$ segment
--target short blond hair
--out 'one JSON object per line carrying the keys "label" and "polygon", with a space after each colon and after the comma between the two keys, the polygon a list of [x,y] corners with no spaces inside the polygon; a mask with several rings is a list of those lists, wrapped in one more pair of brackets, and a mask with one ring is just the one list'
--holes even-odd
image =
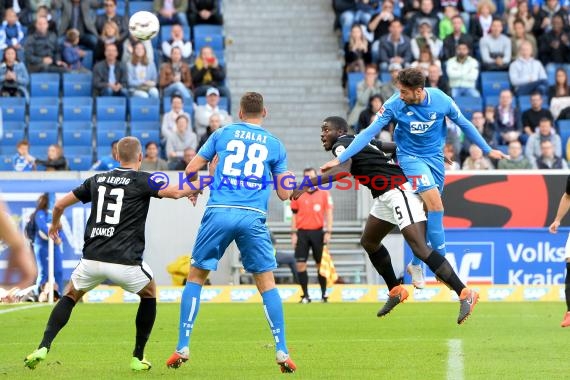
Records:
{"label": "short blond hair", "polygon": [[139,157],[142,152],[142,147],[140,142],[137,138],[132,136],[128,136],[120,139],[117,145],[117,152],[118,158],[121,163],[130,163],[137,162]]}

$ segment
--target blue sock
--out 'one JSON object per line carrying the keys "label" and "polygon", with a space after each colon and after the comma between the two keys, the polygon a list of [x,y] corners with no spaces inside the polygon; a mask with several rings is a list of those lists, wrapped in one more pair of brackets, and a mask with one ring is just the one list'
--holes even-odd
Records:
{"label": "blue sock", "polygon": [[179,335],[177,349],[178,352],[185,347],[189,347],[190,338],[194,325],[195,320],[199,310],[200,302],[200,295],[202,286],[196,283],[191,282],[187,282],[184,289],[182,296],[180,310]]}
{"label": "blue sock", "polygon": [[446,252],[445,241],[445,235],[443,227],[443,220],[444,210],[440,211],[428,211],[427,216],[427,231],[428,239],[431,243],[432,248],[445,257]]}
{"label": "blue sock", "polygon": [[285,340],[285,327],[282,303],[277,287],[262,293],[263,304],[265,315],[271,329],[272,334],[274,337],[276,345],[276,351],[282,351],[287,354],[288,352]]}

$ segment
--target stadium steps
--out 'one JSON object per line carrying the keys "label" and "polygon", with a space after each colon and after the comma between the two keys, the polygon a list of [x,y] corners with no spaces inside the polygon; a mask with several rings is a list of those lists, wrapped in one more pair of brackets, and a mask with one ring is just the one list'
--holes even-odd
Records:
{"label": "stadium steps", "polygon": [[[317,167],[331,158],[329,153],[324,152],[320,140],[320,125],[324,117],[332,115],[346,115],[347,105],[341,86],[342,64],[338,55],[338,39],[332,30],[334,15],[329,0],[232,0],[224,3],[228,83],[232,93],[233,114],[237,116],[240,96],[247,91],[259,91],[264,95],[269,114],[264,126],[272,133],[282,139],[288,151],[288,168],[300,175],[305,167]],[[333,195],[335,202],[335,220],[355,220],[356,198],[352,191],[335,191]],[[268,220],[283,221],[284,207],[276,197],[271,197]]]}

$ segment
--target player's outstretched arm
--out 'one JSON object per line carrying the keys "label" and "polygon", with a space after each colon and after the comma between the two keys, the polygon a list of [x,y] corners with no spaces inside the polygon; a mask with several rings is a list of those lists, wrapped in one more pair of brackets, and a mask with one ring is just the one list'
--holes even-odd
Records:
{"label": "player's outstretched arm", "polygon": [[[327,176],[315,177],[311,177],[310,180],[312,187],[327,184],[333,182],[350,175],[350,171],[352,160],[350,159],[343,163],[335,166],[326,172]],[[296,186],[292,193],[291,198],[295,200],[297,199],[304,193],[311,189],[311,186],[305,186],[305,182],[304,180],[300,186]]]}
{"label": "player's outstretched arm", "polygon": [[185,174],[186,176],[190,176],[187,180],[192,181],[196,179],[198,175],[198,173],[204,166],[208,164],[209,161],[201,155],[197,154],[190,162],[187,166],[185,170]]}
{"label": "player's outstretched arm", "polygon": [[52,223],[48,231],[48,236],[55,241],[59,241],[59,230],[61,230],[61,217],[65,209],[76,203],[80,201],[73,192],[69,192],[63,197],[57,200],[54,206],[52,214]]}
{"label": "player's outstretched arm", "polygon": [[557,212],[555,219],[549,227],[549,231],[552,233],[556,233],[560,225],[561,221],[568,212],[570,208],[570,194],[566,193],[562,195]]}
{"label": "player's outstretched arm", "polygon": [[275,176],[275,190],[279,198],[283,201],[290,199],[292,193],[296,185],[295,180],[295,176],[291,171],[287,171],[281,174]]}

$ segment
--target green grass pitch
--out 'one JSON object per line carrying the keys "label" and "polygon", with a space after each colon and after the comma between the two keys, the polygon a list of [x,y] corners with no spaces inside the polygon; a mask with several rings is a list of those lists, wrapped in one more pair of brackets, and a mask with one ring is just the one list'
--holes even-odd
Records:
{"label": "green grass pitch", "polygon": [[456,325],[458,303],[417,303],[400,305],[387,317],[380,319],[375,316],[380,304],[324,304],[315,303],[307,305],[285,304],[288,345],[299,370],[294,375],[282,375],[274,361],[274,351],[267,323],[260,304],[202,304],[193,335],[190,361],[178,370],[167,369],[164,363],[176,345],[179,304],[159,304],[156,323],[145,353],[154,366],[149,373],[133,373],[128,369],[134,342],[134,320],[137,304],[78,304],[69,323],[56,339],[46,361],[32,371],[24,367],[22,359],[38,345],[51,307],[46,306],[6,313],[8,309],[22,306],[0,307],[0,377],[8,379],[76,379],[183,378],[206,379],[269,379],[287,376],[303,379],[561,379],[570,377],[569,343],[570,329],[562,329],[559,325],[564,309],[563,303],[480,303],[465,325]]}

